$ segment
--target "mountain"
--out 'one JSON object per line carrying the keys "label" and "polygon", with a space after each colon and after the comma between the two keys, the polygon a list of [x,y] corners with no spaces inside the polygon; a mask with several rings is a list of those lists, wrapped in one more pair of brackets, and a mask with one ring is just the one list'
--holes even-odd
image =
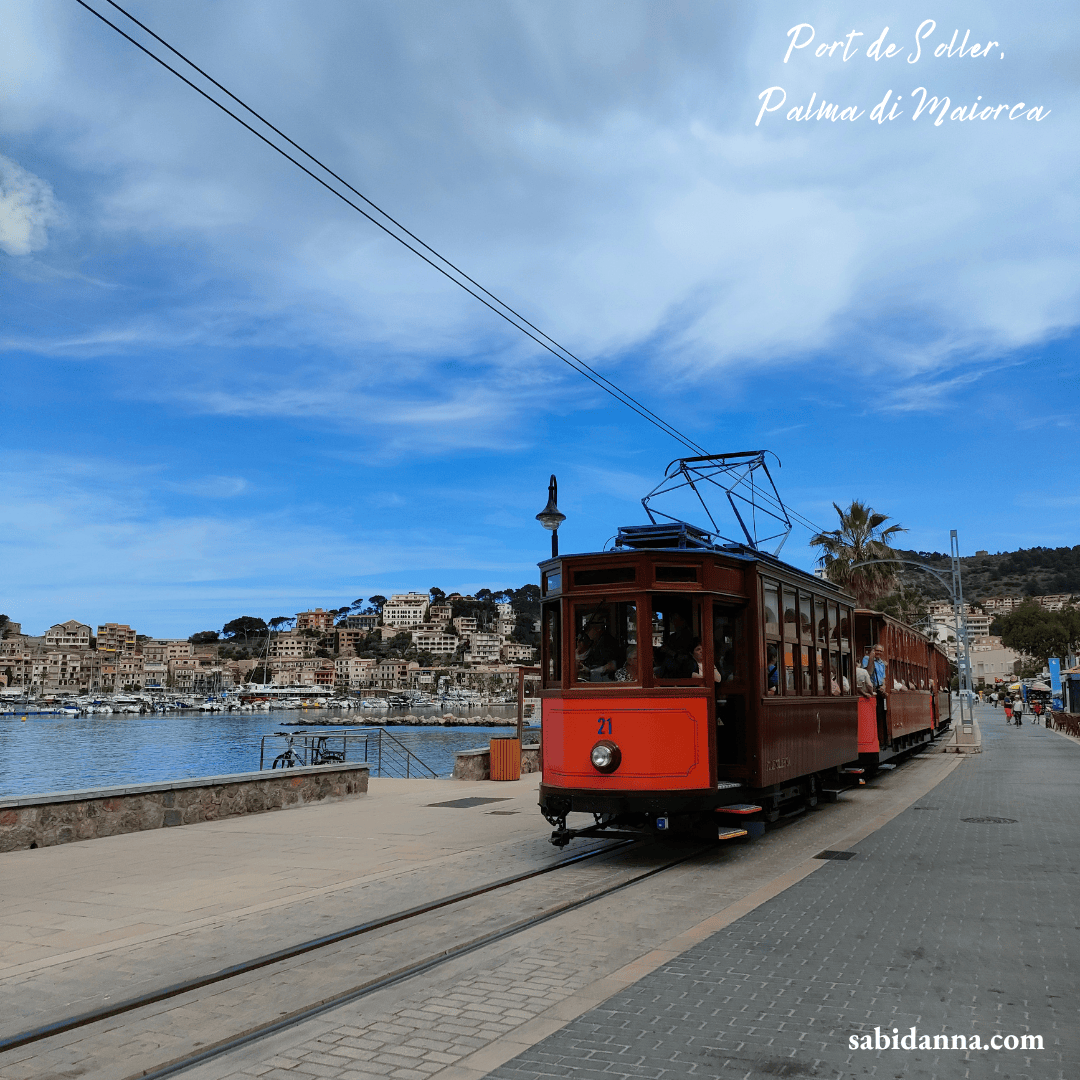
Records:
{"label": "mountain", "polygon": [[[1014,552],[985,553],[960,558],[964,600],[979,601],[993,596],[1042,595],[1060,593],[1080,594],[1080,545],[1072,547],[1020,549]],[[898,557],[926,563],[950,581],[951,567],[949,556],[938,552],[898,551]],[[913,568],[907,568],[908,581],[919,584],[925,593],[934,598],[947,599],[947,592],[929,574],[920,574]]]}

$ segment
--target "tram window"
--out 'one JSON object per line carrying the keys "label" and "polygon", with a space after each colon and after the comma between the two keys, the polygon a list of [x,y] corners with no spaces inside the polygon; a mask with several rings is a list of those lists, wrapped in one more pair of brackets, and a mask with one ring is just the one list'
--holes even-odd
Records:
{"label": "tram window", "polygon": [[780,684],[779,661],[779,645],[775,643],[768,643],[766,647],[766,694],[773,696],[778,694]]}
{"label": "tram window", "polygon": [[697,665],[692,652],[701,641],[701,599],[682,595],[656,594],[652,600],[653,676],[658,679],[692,682],[696,676]]}
{"label": "tram window", "polygon": [[656,581],[669,582],[696,582],[698,578],[698,568],[694,566],[657,566],[655,570]]}
{"label": "tram window", "polygon": [[819,645],[827,645],[828,641],[828,633],[825,602],[819,598],[815,598],[814,602],[815,616],[815,626],[816,630],[815,635],[816,640]]}
{"label": "tram window", "polygon": [[799,598],[799,621],[802,640],[808,642],[813,639],[813,618],[812,597],[800,591]]}
{"label": "tram window", "polygon": [[744,676],[743,667],[743,626],[741,612],[735,609],[713,606],[713,632],[714,666],[719,672],[723,681],[742,680]]}
{"label": "tram window", "polygon": [[813,678],[813,672],[810,665],[810,648],[802,645],[799,649],[799,667],[800,689],[802,694],[806,695],[810,695],[814,693]]}
{"label": "tram window", "polygon": [[638,643],[636,602],[576,604],[574,608],[576,678],[578,682],[640,681],[636,661]]}
{"label": "tram window", "polygon": [[558,603],[544,604],[543,613],[543,670],[545,687],[559,686],[561,682],[561,630],[560,607]]}
{"label": "tram window", "polygon": [[796,595],[794,590],[786,588],[783,591],[783,617],[784,637],[788,640],[797,640],[798,616],[796,606]]}
{"label": "tram window", "polygon": [[763,591],[764,595],[763,611],[764,633],[769,636],[779,636],[779,627],[778,614],[779,608],[778,587],[775,583],[765,582]]}
{"label": "tram window", "polygon": [[839,606],[835,603],[828,603],[829,623],[829,636],[830,642],[833,648],[838,648],[840,636],[839,621]]}
{"label": "tram window", "polygon": [[621,583],[633,583],[636,579],[636,569],[633,565],[587,570],[574,570],[574,586],[588,586]]}
{"label": "tram window", "polygon": [[544,574],[544,595],[548,595],[560,591],[561,587],[561,572],[550,572]]}
{"label": "tram window", "polygon": [[782,680],[783,692],[786,695],[792,695],[796,693],[796,688],[794,662],[794,646],[789,643],[784,643],[783,648],[783,676]]}

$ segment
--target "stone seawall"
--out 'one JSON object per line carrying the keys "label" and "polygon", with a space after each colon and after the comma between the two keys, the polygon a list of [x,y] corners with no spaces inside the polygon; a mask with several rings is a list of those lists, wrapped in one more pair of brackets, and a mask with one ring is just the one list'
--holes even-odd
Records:
{"label": "stone seawall", "polygon": [[[464,751],[460,751],[455,754],[455,763],[452,775],[454,779],[476,781],[490,779],[490,746]],[[521,774],[540,772],[539,745],[526,745],[521,748]]]}
{"label": "stone seawall", "polygon": [[328,765],[80,791],[0,799],[0,852],[48,846],[137,831],[177,826],[360,796],[368,791],[369,766],[365,763]]}

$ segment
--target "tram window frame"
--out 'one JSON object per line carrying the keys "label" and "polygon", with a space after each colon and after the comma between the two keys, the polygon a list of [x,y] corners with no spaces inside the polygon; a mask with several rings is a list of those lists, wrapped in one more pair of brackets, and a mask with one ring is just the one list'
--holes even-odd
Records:
{"label": "tram window frame", "polygon": [[615,566],[589,567],[572,570],[573,587],[578,588],[589,588],[604,585],[623,586],[636,584],[637,580],[637,566],[633,564],[624,564]]}
{"label": "tram window frame", "polygon": [[[639,616],[641,606],[637,596],[614,599],[582,600],[574,602],[571,609],[571,625],[574,641],[574,668],[571,684],[576,688],[598,685],[610,688],[614,685],[640,686],[642,666],[640,625]],[[598,619],[604,624],[606,634],[611,637],[615,647],[613,659],[615,666],[605,673],[606,664],[588,668],[581,666],[584,656],[581,652],[579,640],[586,627]],[[617,672],[626,670],[627,654],[632,646],[638,658],[636,679],[617,679]]]}
{"label": "tram window frame", "polygon": [[[714,670],[720,673],[719,683],[727,685],[745,683],[745,623],[746,607],[728,603],[713,597],[711,607],[712,637],[711,642]],[[730,661],[725,663],[730,649]]]}
{"label": "tram window frame", "polygon": [[[697,664],[692,655],[694,641],[704,643],[703,633],[704,597],[699,594],[656,592],[649,594],[648,615],[648,627],[652,665],[652,684],[657,687],[672,686],[703,686],[703,676],[696,673]],[[672,619],[679,613],[686,620],[685,610],[689,612],[687,640],[690,646],[684,651],[679,647],[671,656],[665,656],[666,644],[665,639],[677,632],[669,628],[665,608]],[[662,671],[686,670],[686,675],[661,674]],[[663,617],[660,630],[657,630],[656,617],[659,612]],[[657,642],[657,635],[662,639]]]}
{"label": "tram window frame", "polygon": [[563,667],[562,646],[563,634],[561,600],[545,602],[542,606],[541,637],[542,653],[542,686],[546,689],[561,688]]}
{"label": "tram window frame", "polygon": [[700,569],[698,565],[656,565],[654,569],[654,578],[657,583],[665,587],[670,584],[693,584],[700,581]]}
{"label": "tram window frame", "polygon": [[561,592],[561,585],[562,571],[560,569],[553,571],[545,571],[543,575],[543,593],[544,597]]}
{"label": "tram window frame", "polygon": [[[783,697],[782,659],[784,644],[781,634],[781,589],[779,581],[762,577],[760,581],[760,593],[761,631],[764,641],[763,694],[767,697]],[[774,621],[768,620],[771,613]],[[770,601],[774,606],[770,608]]]}

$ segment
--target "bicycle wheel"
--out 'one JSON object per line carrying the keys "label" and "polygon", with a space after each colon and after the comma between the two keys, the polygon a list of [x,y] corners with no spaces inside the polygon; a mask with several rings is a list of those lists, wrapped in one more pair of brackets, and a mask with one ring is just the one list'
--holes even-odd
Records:
{"label": "bicycle wheel", "polygon": [[286,752],[275,758],[272,764],[272,769],[291,767],[294,765],[290,753]]}

